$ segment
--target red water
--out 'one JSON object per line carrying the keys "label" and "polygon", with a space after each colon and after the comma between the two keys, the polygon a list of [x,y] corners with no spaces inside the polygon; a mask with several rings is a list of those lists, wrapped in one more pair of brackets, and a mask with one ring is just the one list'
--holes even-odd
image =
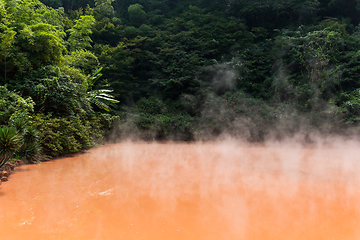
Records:
{"label": "red water", "polygon": [[16,169],[9,181],[0,185],[0,239],[12,240],[25,239],[49,239],[84,240],[95,239],[110,240],[114,239],[163,240],[192,239],[196,240],[283,239],[289,240],[304,239],[347,239],[360,239],[360,152],[359,145],[317,148],[303,148],[291,146],[245,146],[239,143],[225,142],[221,143],[190,144],[170,143],[166,144],[152,143],[121,143],[93,149],[84,154],[37,165],[27,165]]}

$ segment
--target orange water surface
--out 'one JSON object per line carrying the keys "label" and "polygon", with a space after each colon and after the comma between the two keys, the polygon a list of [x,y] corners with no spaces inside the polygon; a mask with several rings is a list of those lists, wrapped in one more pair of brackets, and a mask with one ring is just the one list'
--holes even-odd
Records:
{"label": "orange water surface", "polygon": [[219,143],[132,143],[128,142],[104,146],[90,150],[86,153],[37,165],[28,165],[17,168],[7,181],[0,186],[0,239],[9,240],[40,240],[44,239],[89,240],[95,239],[108,240],[116,239],[129,240],[176,240],[180,239],[209,240],[251,240],[284,239],[288,240],[305,239],[343,240],[360,239],[360,145],[343,145],[335,147],[298,147],[294,145],[277,145],[251,146],[235,142],[226,141]]}

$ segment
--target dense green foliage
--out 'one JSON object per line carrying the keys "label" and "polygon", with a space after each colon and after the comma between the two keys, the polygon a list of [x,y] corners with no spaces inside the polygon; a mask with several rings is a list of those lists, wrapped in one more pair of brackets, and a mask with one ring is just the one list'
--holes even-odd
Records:
{"label": "dense green foliage", "polygon": [[[108,103],[118,103],[109,93],[112,89],[92,89],[101,69],[97,58],[91,51],[91,28],[96,21],[92,15],[80,16],[66,27],[66,16],[63,9],[54,9],[47,7],[39,1],[2,1],[0,6],[2,23],[0,31],[2,42],[0,66],[1,72],[0,82],[8,87],[2,86],[0,100],[1,105],[0,118],[3,133],[12,130],[11,126],[17,127],[15,135],[21,139],[18,148],[5,158],[9,160],[15,154],[26,159],[30,162],[35,162],[35,157],[41,154],[52,156],[73,152],[93,146],[97,140],[101,140],[105,131],[109,129],[109,125],[116,117],[109,117],[93,108],[97,105],[109,111]],[[11,139],[9,133],[1,140]],[[33,138],[29,138],[30,134]]]}
{"label": "dense green foliage", "polygon": [[40,153],[40,149],[41,149],[37,130],[31,125],[32,121],[32,115],[34,108],[34,103],[31,98],[24,99],[19,95],[10,91],[5,86],[0,86],[0,93],[1,95],[0,100],[1,104],[0,127],[0,167],[10,160],[16,155],[23,158],[32,163],[35,162]]}
{"label": "dense green foliage", "polygon": [[144,139],[166,139],[183,140],[206,139],[225,134],[243,137],[251,141],[261,141],[274,134],[279,138],[301,132],[317,131],[323,133],[334,133],[347,129],[357,129],[360,119],[360,67],[360,1],[330,0],[273,0],[263,1],[227,0],[219,1],[189,0],[185,1],[165,0],[95,0],[47,0],[42,3],[37,0],[0,0],[1,23],[0,30],[0,83],[8,86],[1,89],[0,116],[1,126],[10,125],[14,118],[26,117],[29,125],[39,130],[42,153],[53,156],[90,147],[108,131],[115,119],[120,118],[117,128],[125,135],[133,133]]}

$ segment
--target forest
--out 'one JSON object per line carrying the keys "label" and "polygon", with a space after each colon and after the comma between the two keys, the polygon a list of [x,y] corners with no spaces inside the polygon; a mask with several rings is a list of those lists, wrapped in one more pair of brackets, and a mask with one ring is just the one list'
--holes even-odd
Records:
{"label": "forest", "polygon": [[209,140],[225,135],[242,138],[252,142],[261,142],[271,137],[277,139],[315,132],[324,135],[334,134],[357,133],[359,125],[360,97],[360,0],[171,0],[0,0],[0,127],[0,167],[15,156],[33,162],[83,150],[102,142],[128,138],[147,140],[169,140],[180,141]]}

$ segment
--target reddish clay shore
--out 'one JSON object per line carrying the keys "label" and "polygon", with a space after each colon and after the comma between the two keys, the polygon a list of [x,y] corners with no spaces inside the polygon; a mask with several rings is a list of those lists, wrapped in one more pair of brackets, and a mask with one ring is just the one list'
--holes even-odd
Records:
{"label": "reddish clay shore", "polygon": [[1,169],[0,167],[0,185],[2,181],[3,182],[8,181],[8,177],[10,176],[12,172],[15,168],[24,164],[25,163],[21,160],[15,160],[15,161],[11,163],[9,162],[5,164]]}

